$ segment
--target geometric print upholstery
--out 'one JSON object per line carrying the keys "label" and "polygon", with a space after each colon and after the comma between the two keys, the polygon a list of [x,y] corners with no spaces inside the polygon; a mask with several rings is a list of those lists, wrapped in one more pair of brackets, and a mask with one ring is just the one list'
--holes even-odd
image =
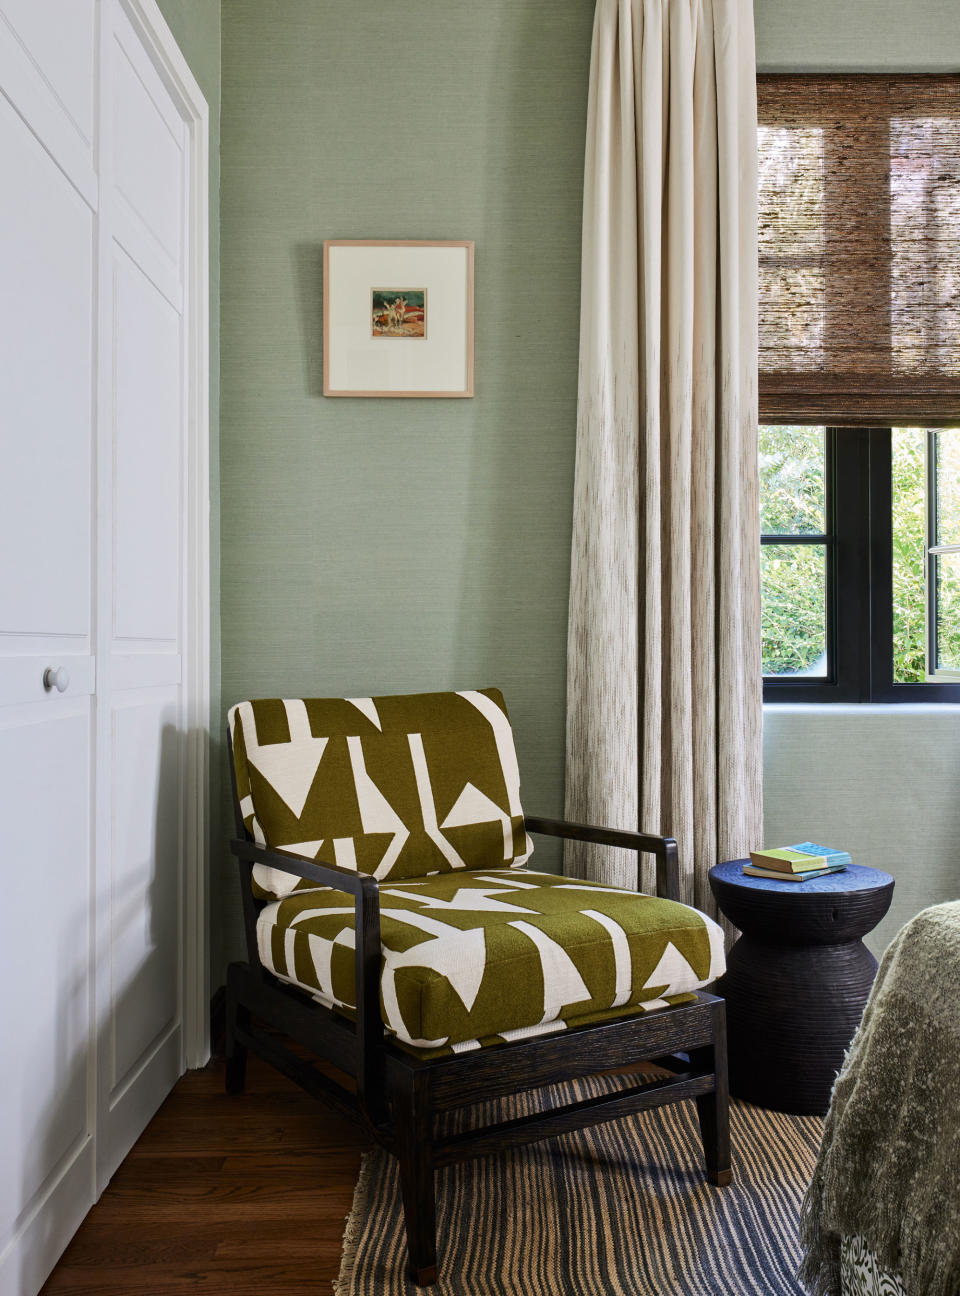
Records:
{"label": "geometric print upholstery", "polygon": [[[228,712],[242,818],[255,841],[386,880],[403,879],[465,869],[521,867],[533,849],[524,828],[513,734],[503,698],[497,689],[362,698],[268,699],[241,702]],[[305,885],[292,875],[257,864],[253,869],[254,891],[262,898],[280,898]]]}
{"label": "geometric print upholstery", "polygon": [[[386,1029],[402,1046],[430,1055],[462,1051],[682,1002],[724,972],[724,936],[716,923],[688,906],[631,891],[524,869],[499,868],[385,882],[380,885],[382,955],[381,1010]],[[261,963],[281,979],[303,988],[323,1004],[348,1016],[355,1012],[354,909],[352,896],[326,887],[310,886],[262,908],[256,925]]]}

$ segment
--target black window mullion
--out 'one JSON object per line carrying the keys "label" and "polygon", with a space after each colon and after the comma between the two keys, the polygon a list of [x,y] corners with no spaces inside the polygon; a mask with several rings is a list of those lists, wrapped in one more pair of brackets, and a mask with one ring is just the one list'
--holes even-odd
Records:
{"label": "black window mullion", "polygon": [[892,535],[892,434],[888,428],[886,437],[872,438],[869,448],[870,536],[870,565],[869,580],[870,602],[870,700],[879,700],[888,696],[893,686],[893,558]]}
{"label": "black window mullion", "polygon": [[869,557],[870,533],[869,450],[872,429],[828,429],[832,484],[831,513],[833,531],[836,537],[836,558],[832,591],[835,658],[835,692],[830,700],[838,702],[866,701],[870,695]]}

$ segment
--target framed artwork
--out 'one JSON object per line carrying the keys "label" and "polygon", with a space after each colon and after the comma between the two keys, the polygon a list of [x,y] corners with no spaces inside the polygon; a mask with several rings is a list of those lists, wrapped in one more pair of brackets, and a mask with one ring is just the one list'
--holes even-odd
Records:
{"label": "framed artwork", "polygon": [[323,391],[325,396],[382,397],[473,397],[474,380],[474,245],[473,241],[365,240],[326,240],[324,244],[323,325]]}

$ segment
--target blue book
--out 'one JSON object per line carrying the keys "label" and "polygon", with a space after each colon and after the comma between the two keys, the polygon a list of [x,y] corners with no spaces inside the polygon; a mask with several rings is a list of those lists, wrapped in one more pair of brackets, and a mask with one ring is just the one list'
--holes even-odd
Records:
{"label": "blue book", "polygon": [[809,842],[804,842],[788,848],[797,852],[825,858],[828,866],[841,865],[848,865],[852,862],[849,852],[826,847]]}
{"label": "blue book", "polygon": [[776,870],[786,873],[804,873],[816,868],[845,867],[851,863],[850,853],[808,842],[785,847],[749,852],[751,863],[756,867]]}

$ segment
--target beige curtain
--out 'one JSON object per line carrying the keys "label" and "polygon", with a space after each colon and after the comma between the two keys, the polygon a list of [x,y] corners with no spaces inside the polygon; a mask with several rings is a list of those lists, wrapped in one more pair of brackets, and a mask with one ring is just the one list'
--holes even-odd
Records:
{"label": "beige curtain", "polygon": [[[567,808],[569,818],[672,835],[679,841],[687,901],[714,912],[706,874],[714,863],[761,846],[761,697],[758,486],[757,482],[756,113],[753,23],[751,0],[598,0],[593,34],[585,176],[578,429],[568,657]],[[574,871],[620,885],[636,885],[635,856],[576,846],[568,861]],[[641,886],[653,887],[651,860],[644,860]]]}

